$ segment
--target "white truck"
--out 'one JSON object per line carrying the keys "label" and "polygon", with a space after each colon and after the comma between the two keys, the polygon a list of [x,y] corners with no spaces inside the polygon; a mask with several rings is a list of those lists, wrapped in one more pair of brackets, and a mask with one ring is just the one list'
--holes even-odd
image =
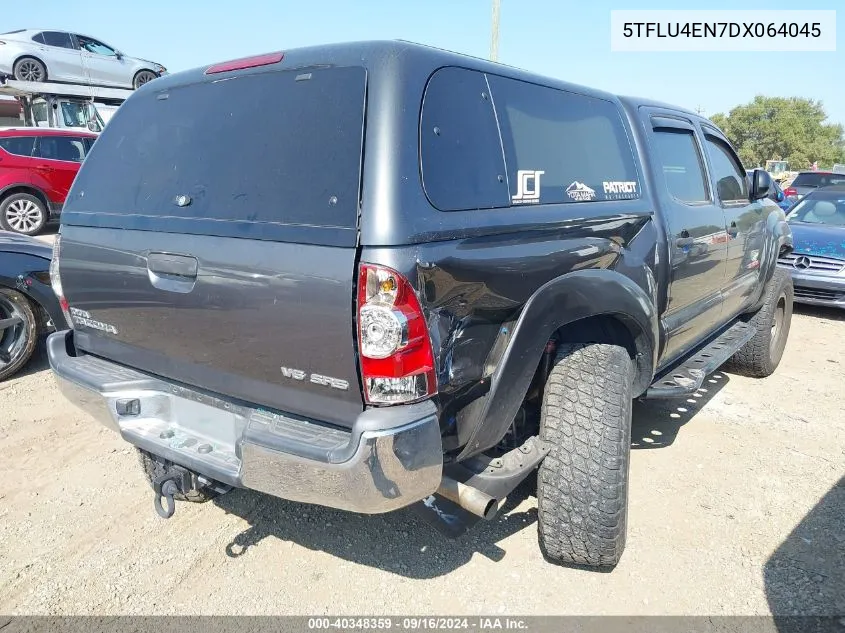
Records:
{"label": "white truck", "polygon": [[[0,79],[0,95],[17,98],[22,107],[23,124],[30,127],[79,128],[98,133],[102,131],[114,110],[132,94],[132,90],[99,87],[48,82],[30,82],[7,79]],[[108,113],[105,118],[103,112]]]}

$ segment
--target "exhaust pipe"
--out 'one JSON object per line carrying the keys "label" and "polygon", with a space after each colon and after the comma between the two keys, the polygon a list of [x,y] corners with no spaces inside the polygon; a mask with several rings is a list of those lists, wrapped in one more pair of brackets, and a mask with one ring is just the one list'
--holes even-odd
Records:
{"label": "exhaust pipe", "polygon": [[486,520],[492,520],[498,511],[498,500],[480,490],[457,481],[447,476],[443,476],[437,493],[471,513]]}

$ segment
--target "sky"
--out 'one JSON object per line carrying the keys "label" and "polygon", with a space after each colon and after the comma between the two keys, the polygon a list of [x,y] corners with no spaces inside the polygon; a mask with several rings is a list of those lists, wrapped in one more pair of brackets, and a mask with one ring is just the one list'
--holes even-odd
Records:
{"label": "sky", "polygon": [[[701,111],[706,117],[752,100],[755,95],[808,97],[822,101],[831,121],[845,124],[845,8],[844,0],[746,0],[740,5],[734,0],[689,0],[688,9],[757,9],[763,22],[771,9],[837,9],[837,52],[767,53],[740,52],[632,53],[610,51],[610,10],[615,9],[680,9],[678,0],[501,0],[498,61],[537,73],[616,93],[650,98]],[[0,32],[20,28],[54,29],[80,32],[98,38],[127,54],[160,62],[172,72],[259,53],[315,44],[372,39],[404,39],[481,57],[490,56],[492,0],[192,0],[123,0],[111,3],[78,4],[79,10],[69,11],[65,0],[40,0],[36,3],[5,0],[0,16]]]}

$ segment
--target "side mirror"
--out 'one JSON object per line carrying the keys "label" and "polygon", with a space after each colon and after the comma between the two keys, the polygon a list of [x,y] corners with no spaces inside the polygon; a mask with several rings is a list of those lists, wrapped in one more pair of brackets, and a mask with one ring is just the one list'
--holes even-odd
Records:
{"label": "side mirror", "polygon": [[750,200],[753,202],[767,197],[770,193],[772,189],[772,180],[770,174],[763,169],[755,169],[751,181]]}
{"label": "side mirror", "polygon": [[124,56],[122,52],[116,50],[115,55],[118,60],[122,60]]}
{"label": "side mirror", "polygon": [[782,190],[777,193],[777,201],[779,202],[783,202],[785,198],[785,195]]}

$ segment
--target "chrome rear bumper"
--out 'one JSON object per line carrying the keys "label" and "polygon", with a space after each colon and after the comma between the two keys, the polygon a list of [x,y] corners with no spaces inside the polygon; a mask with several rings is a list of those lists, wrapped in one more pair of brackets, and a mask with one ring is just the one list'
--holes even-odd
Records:
{"label": "chrome rear bumper", "polygon": [[282,498],[363,513],[384,513],[428,497],[438,488],[442,475],[442,447],[436,409],[433,402],[366,410],[356,418],[351,431],[292,416],[240,405],[218,396],[213,396],[89,355],[73,352],[73,331],[61,331],[48,337],[48,358],[60,388],[66,398],[132,444],[204,476],[229,485],[253,489]]}

